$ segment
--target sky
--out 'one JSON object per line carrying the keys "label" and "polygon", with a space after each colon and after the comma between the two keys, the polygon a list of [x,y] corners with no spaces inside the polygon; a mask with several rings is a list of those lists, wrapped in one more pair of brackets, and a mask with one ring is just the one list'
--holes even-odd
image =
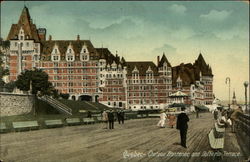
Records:
{"label": "sky", "polygon": [[[226,77],[230,77],[231,81],[231,92],[235,91],[237,100],[244,100],[244,81],[249,81],[249,3],[241,1],[168,1],[161,1],[153,2],[148,1],[140,2],[124,1],[116,2],[100,1],[96,2],[92,1],[76,1],[72,2],[66,1],[57,2],[53,1],[26,1],[26,5],[29,9],[32,18],[38,27],[43,27],[47,29],[47,36],[52,34],[52,39],[61,40],[75,40],[78,33],[83,40],[91,40],[95,47],[104,47],[109,48],[112,53],[117,53],[128,61],[152,61],[156,62],[158,54],[162,57],[163,51],[173,67],[183,63],[194,63],[201,51],[205,60],[212,68],[214,76],[214,93],[217,98],[224,100],[228,100],[228,84],[225,83]],[[17,23],[25,2],[11,2],[3,1],[1,4],[1,36],[6,39],[12,23]]]}

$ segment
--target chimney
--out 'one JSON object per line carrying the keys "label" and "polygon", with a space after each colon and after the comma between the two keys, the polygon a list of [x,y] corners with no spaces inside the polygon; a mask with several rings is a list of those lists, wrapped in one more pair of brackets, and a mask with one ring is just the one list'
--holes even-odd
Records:
{"label": "chimney", "polygon": [[45,41],[46,39],[46,29],[44,28],[39,28],[38,31],[38,35],[41,41]]}
{"label": "chimney", "polygon": [[157,56],[157,66],[159,66],[160,58],[160,56]]}
{"label": "chimney", "polygon": [[49,36],[49,41],[53,40],[52,39],[52,36],[50,34]]}
{"label": "chimney", "polygon": [[77,37],[77,41],[81,40],[80,39],[80,35],[78,33]]}

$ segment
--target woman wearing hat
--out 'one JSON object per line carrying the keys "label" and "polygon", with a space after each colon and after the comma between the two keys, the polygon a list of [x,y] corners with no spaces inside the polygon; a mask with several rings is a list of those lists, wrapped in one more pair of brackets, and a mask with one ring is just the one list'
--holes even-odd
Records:
{"label": "woman wearing hat", "polygon": [[176,117],[175,117],[174,113],[170,111],[170,112],[167,117],[168,119],[168,124],[172,129],[175,124]]}
{"label": "woman wearing hat", "polygon": [[165,128],[165,127],[166,113],[162,110],[161,109],[160,120],[157,125],[157,126],[161,128]]}

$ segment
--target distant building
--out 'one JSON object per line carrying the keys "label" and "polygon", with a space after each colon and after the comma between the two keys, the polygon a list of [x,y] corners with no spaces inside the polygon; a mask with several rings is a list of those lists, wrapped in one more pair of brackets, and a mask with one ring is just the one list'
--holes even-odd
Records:
{"label": "distant building", "polygon": [[211,68],[205,61],[201,53],[194,64],[181,64],[172,68],[164,53],[161,57],[157,56],[157,64],[151,61],[141,61],[131,62],[119,57],[118,54],[114,55],[106,48],[95,48],[90,40],[81,40],[79,35],[73,40],[53,40],[51,35],[46,41],[46,29],[42,28],[37,29],[35,24],[32,21],[27,7],[24,7],[20,17],[18,23],[12,25],[7,40],[10,40],[10,56],[9,60],[10,72],[10,80],[16,80],[18,75],[26,69],[41,68],[49,75],[49,79],[55,87],[61,93],[68,93],[71,100],[83,100],[100,102],[110,107],[114,107],[136,109],[147,109],[162,108],[171,103],[170,94],[180,91],[188,95],[188,104],[212,104],[213,98],[213,76]]}
{"label": "distant building", "polygon": [[214,99],[213,96],[213,76],[211,68],[209,65],[207,65],[201,53],[198,58],[195,62],[194,64],[189,63],[187,64],[181,64],[172,68],[173,74],[173,92],[180,91],[189,95],[190,99],[188,103],[193,105],[202,104],[211,105]]}

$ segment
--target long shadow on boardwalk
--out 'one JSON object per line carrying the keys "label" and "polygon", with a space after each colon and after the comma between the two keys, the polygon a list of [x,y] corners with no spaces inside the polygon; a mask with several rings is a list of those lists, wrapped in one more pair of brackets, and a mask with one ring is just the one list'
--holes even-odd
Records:
{"label": "long shadow on boardwalk", "polygon": [[[187,138],[187,150],[179,145],[180,140],[179,133],[175,128],[157,128],[156,125],[159,119],[139,119],[126,121],[124,125],[119,125],[115,122],[115,130],[110,130],[102,129],[102,124],[67,127],[63,128],[49,129],[27,132],[3,134],[1,136],[0,148],[1,150],[0,158],[6,161],[58,161],[105,161],[109,162],[122,161],[168,161],[172,162],[199,161],[214,161],[212,157],[208,155],[211,151],[208,140],[208,134],[214,123],[211,113],[203,113],[200,118],[196,119],[191,115],[190,117],[189,128]],[[225,149],[226,153],[231,152],[239,152],[240,150],[234,135],[227,129],[225,143]],[[242,161],[242,157],[235,157],[227,155],[221,161]]]}

